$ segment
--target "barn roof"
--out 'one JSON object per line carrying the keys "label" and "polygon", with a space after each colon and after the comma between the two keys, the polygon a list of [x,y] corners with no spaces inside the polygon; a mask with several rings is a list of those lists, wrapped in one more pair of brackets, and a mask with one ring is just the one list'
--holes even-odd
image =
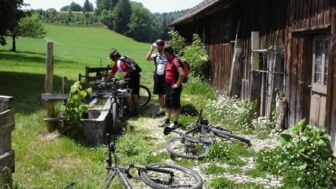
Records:
{"label": "barn roof", "polygon": [[173,26],[181,23],[186,21],[203,12],[217,4],[217,3],[225,1],[226,0],[204,0],[204,1],[200,3],[194,7],[189,10],[186,14],[172,22],[171,25]]}
{"label": "barn roof", "polygon": [[200,3],[191,9],[183,16],[179,18],[174,21],[173,21],[171,25],[175,25],[183,22],[189,19],[205,10],[215,4],[221,1],[222,0],[204,0],[204,1]]}

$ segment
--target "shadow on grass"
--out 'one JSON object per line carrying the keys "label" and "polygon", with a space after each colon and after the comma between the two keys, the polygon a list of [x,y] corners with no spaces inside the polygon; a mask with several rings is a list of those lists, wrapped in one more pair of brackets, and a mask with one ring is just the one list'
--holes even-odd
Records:
{"label": "shadow on grass", "polygon": [[[26,73],[12,72],[4,72],[0,71],[0,95],[14,96],[14,107],[16,112],[23,114],[33,114],[38,110],[47,106],[41,99],[41,95],[44,91],[44,81],[45,75],[41,74]],[[61,88],[62,82],[62,78],[54,75],[54,92],[59,92]],[[75,82],[73,81],[69,81],[69,84]]]}
{"label": "shadow on grass", "polygon": [[[33,63],[42,64],[40,63],[45,64],[46,59],[46,55],[42,53],[38,53],[26,51],[20,51],[14,52],[6,50],[0,50],[0,60],[5,60],[14,61],[22,63],[27,63],[31,64]],[[55,63],[56,65],[59,61],[60,62],[68,64],[74,64],[77,62],[64,60],[56,59],[55,58]]]}

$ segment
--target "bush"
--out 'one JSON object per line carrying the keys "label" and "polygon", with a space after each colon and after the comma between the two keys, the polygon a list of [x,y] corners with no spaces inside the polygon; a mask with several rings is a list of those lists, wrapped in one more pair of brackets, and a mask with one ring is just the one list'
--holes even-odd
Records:
{"label": "bush", "polygon": [[70,93],[67,102],[62,108],[65,123],[64,123],[63,127],[60,128],[60,131],[64,134],[70,135],[71,136],[75,136],[81,132],[82,131],[81,126],[81,121],[80,119],[82,118],[83,114],[89,110],[89,106],[82,103],[83,99],[84,100],[88,93],[91,93],[91,89],[83,90],[81,85],[79,81],[74,83],[71,87]]}
{"label": "bush", "polygon": [[209,100],[207,106],[209,110],[209,112],[213,112],[215,113],[214,117],[219,117],[223,119],[222,121],[224,121],[232,123],[240,127],[245,128],[250,128],[253,126],[252,123],[253,119],[257,118],[256,111],[256,106],[254,102],[250,101],[239,101],[238,99],[225,95],[221,95],[215,100]]}
{"label": "bush", "polygon": [[189,46],[186,47],[183,51],[183,59],[187,61],[190,65],[190,70],[193,75],[194,76],[203,79],[208,75],[208,67],[207,63],[209,58],[207,53],[204,47],[198,34],[194,34],[193,37],[193,43]]}
{"label": "bush", "polygon": [[177,31],[172,31],[168,33],[169,37],[171,38],[170,43],[170,44],[173,48],[174,49],[176,54],[179,55],[180,55],[181,52],[185,45],[186,39],[181,36]]}
{"label": "bush", "polygon": [[281,145],[273,149],[265,149],[258,154],[257,161],[257,167],[262,170],[272,173],[278,173],[284,175],[284,184],[290,186],[295,186],[303,188],[331,188],[336,186],[336,158],[333,156],[330,144],[330,137],[323,128],[309,125],[305,125],[305,121],[303,120],[294,125],[280,135],[279,139]]}

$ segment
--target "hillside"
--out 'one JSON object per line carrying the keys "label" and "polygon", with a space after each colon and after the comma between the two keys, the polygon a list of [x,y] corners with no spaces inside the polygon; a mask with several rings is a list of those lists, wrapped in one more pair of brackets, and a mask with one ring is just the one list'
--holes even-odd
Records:
{"label": "hillside", "polygon": [[[147,71],[151,70],[151,64],[145,64],[144,58],[149,48],[149,44],[136,42],[132,39],[116,33],[102,27],[73,27],[58,25],[46,25],[48,32],[47,37],[43,39],[18,38],[17,45],[18,51],[21,51],[21,55],[29,56],[33,55],[44,55],[46,50],[46,41],[54,41],[54,53],[57,64],[67,64],[63,66],[77,66],[79,71],[84,71],[85,66],[100,66],[100,58],[102,60],[103,65],[112,64],[108,58],[108,54],[111,48],[117,48],[122,54],[126,54],[132,57],[143,66],[143,70]],[[7,40],[7,47],[0,46],[1,51],[10,49],[11,40]],[[5,71],[7,66],[12,66],[9,64],[3,64],[0,69]],[[7,55],[12,53],[6,52]],[[37,66],[32,64],[29,66]]]}

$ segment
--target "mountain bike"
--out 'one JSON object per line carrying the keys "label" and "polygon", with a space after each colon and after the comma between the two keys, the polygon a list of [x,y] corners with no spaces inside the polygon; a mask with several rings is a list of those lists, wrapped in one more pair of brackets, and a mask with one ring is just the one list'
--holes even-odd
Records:
{"label": "mountain bike", "polygon": [[[110,189],[113,180],[116,176],[120,178],[122,185],[127,189],[132,189],[134,188],[129,181],[129,179],[134,179],[143,181],[146,185],[152,188],[159,189],[201,189],[203,185],[202,178],[197,173],[190,169],[185,168],[177,165],[167,164],[152,164],[143,166],[139,165],[130,164],[126,167],[119,167],[117,163],[117,158],[115,152],[115,147],[114,143],[111,143],[111,136],[107,134],[108,148],[107,171],[107,176],[104,185],[104,189]],[[114,165],[111,164],[114,158]],[[136,172],[136,175],[133,173]]]}
{"label": "mountain bike", "polygon": [[[97,88],[95,89],[99,91],[94,91],[100,96],[106,96],[110,94],[111,92],[109,87],[108,89],[108,85],[105,85],[105,87],[99,87],[97,86],[102,86],[99,84],[106,82],[110,82],[108,81],[103,81],[99,78],[101,77],[93,76],[84,76],[80,74],[79,75],[79,81],[81,81],[81,78],[85,78],[87,80],[92,82],[94,86],[98,87],[98,90]],[[141,108],[145,106],[150,102],[151,98],[151,93],[148,87],[144,86],[145,85],[140,85],[139,88],[139,99],[138,106]],[[119,81],[120,83],[123,88],[127,87],[129,80],[129,79],[124,80],[126,81],[120,80]],[[115,78],[111,79],[114,80]],[[130,90],[129,93],[131,92]]]}
{"label": "mountain bike", "polygon": [[211,125],[208,120],[204,120],[202,116],[202,111],[200,111],[199,117],[196,123],[192,124],[191,129],[185,132],[177,131],[176,128],[172,128],[166,127],[164,130],[164,134],[167,135],[173,132],[178,134],[181,136],[170,139],[166,144],[166,150],[174,156],[191,159],[201,159],[206,157],[209,152],[210,146],[214,143],[214,139],[208,135],[212,134],[226,140],[238,140],[250,146],[251,145],[250,140],[232,133],[232,131],[223,128],[219,126]]}

